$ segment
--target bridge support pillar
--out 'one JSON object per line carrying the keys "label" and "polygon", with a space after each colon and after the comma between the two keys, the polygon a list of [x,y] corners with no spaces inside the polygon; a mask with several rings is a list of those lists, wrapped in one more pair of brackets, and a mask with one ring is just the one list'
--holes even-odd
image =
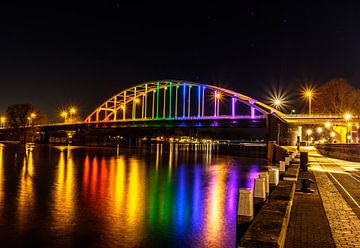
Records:
{"label": "bridge support pillar", "polygon": [[338,142],[342,143],[346,143],[347,137],[347,127],[343,126],[333,126],[334,131],[339,134],[339,140]]}

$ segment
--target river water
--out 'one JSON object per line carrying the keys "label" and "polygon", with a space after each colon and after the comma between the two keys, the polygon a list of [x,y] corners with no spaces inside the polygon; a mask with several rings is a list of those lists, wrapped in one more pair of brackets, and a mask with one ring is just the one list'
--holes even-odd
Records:
{"label": "river water", "polygon": [[218,155],[216,148],[210,145],[155,145],[145,148],[97,148],[31,145],[26,148],[8,144],[0,144],[0,247],[7,247],[231,247],[235,247],[236,214],[238,187],[252,187],[254,178],[268,163],[255,153],[251,157],[241,156]]}

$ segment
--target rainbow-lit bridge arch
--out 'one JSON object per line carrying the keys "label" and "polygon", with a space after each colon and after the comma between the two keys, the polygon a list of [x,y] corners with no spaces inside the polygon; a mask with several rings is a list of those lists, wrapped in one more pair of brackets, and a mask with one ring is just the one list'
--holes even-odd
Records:
{"label": "rainbow-lit bridge arch", "polygon": [[260,119],[265,118],[266,114],[273,114],[280,118],[284,117],[284,114],[263,103],[245,95],[223,88],[211,85],[185,81],[181,80],[161,80],[148,82],[126,89],[111,97],[94,110],[84,121],[88,123],[99,122],[104,122],[160,120],[183,120],[206,119],[229,119],[233,118],[240,119]]}

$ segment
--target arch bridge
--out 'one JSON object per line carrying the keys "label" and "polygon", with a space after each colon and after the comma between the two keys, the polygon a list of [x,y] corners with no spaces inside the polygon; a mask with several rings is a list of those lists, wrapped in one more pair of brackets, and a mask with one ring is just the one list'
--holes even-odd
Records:
{"label": "arch bridge", "polygon": [[98,123],[152,121],[187,120],[191,121],[198,120],[222,120],[241,119],[248,120],[265,119],[267,114],[272,114],[282,120],[285,116],[283,113],[255,99],[234,91],[211,85],[185,81],[175,80],[162,80],[144,83],[124,90],[120,92],[108,99],[95,109],[85,120],[86,123]]}

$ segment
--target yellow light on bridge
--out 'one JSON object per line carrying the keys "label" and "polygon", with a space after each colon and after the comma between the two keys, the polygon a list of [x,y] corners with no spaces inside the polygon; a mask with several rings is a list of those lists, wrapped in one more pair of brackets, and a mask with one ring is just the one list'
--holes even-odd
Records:
{"label": "yellow light on bridge", "polygon": [[136,102],[134,103],[140,103],[140,100],[136,98],[134,101]]}
{"label": "yellow light on bridge", "polygon": [[311,135],[312,134],[312,130],[310,129],[307,130],[307,135]]}
{"label": "yellow light on bridge", "polygon": [[221,99],[221,93],[216,93],[216,97],[217,99]]}
{"label": "yellow light on bridge", "polygon": [[326,128],[331,128],[331,124],[332,125],[330,122],[326,122],[325,125]]}
{"label": "yellow light on bridge", "polygon": [[330,134],[330,135],[332,138],[336,136],[334,135],[336,135],[334,131],[333,130]]}
{"label": "yellow light on bridge", "polygon": [[67,113],[68,112],[64,111],[62,113],[61,111],[61,116],[65,118],[67,117]]}
{"label": "yellow light on bridge", "polygon": [[31,113],[30,117],[33,118],[37,117],[36,116],[36,114],[35,113]]}
{"label": "yellow light on bridge", "polygon": [[319,128],[318,126],[317,131],[320,135],[321,134],[323,130],[320,126]]}
{"label": "yellow light on bridge", "polygon": [[345,120],[349,121],[347,120],[351,119],[351,114],[347,113],[344,115]]}

